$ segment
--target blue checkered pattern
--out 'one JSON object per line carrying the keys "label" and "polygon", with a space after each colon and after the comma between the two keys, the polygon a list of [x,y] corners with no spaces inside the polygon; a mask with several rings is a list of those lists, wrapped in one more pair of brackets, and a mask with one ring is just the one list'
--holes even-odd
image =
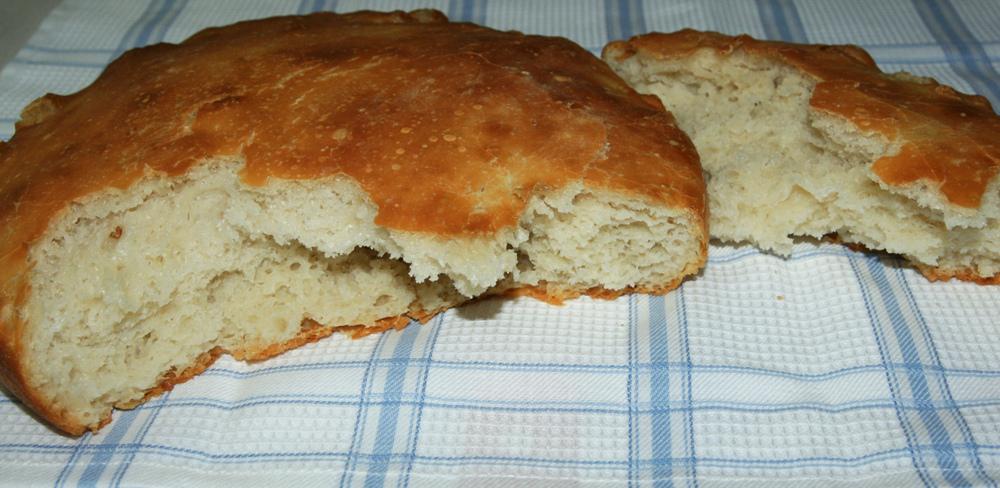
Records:
{"label": "blue checkered pattern", "polygon": [[[0,393],[0,484],[12,486],[386,486],[836,486],[997,486],[1000,470],[1000,287],[928,282],[907,268],[835,246],[802,244],[787,261],[744,248],[713,247],[706,272],[665,297],[631,296],[612,301],[576,300],[560,308],[529,300],[483,301],[437,317],[431,324],[354,341],[337,336],[250,366],[225,357],[203,375],[134,410],[117,413],[113,423],[97,434],[70,440],[36,422],[12,397]],[[256,17],[327,10],[439,8],[455,19],[528,32],[569,37],[597,54],[606,41],[648,31],[690,27],[794,41],[861,44],[888,70],[909,70],[1000,102],[1000,3],[995,0],[790,1],[642,1],[638,0],[522,1],[151,0],[90,2],[71,0],[58,7],[0,74],[0,138],[10,138],[19,109],[44,92],[71,93],[91,82],[108,62],[131,47],[164,41],[176,42],[202,28]]]}

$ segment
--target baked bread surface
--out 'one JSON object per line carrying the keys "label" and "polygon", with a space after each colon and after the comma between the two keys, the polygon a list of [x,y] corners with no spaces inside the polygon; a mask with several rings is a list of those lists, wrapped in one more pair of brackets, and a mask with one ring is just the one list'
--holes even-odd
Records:
{"label": "baked bread surface", "polygon": [[[687,29],[671,33],[652,33],[608,44],[603,57],[640,92],[658,94],[694,139],[710,179],[718,179],[716,192],[709,182],[712,203],[712,235],[728,241],[749,241],[769,250],[785,254],[790,248],[789,235],[820,237],[839,233],[842,240],[904,255],[931,279],[957,278],[985,283],[1000,282],[998,243],[1000,147],[1000,120],[985,97],[961,93],[932,79],[901,73],[883,73],[869,54],[857,46],[796,44]],[[779,195],[772,201],[745,199],[731,188],[744,186]],[[798,207],[800,215],[791,217],[776,207],[797,207],[796,186],[805,190],[816,205]],[[839,183],[821,182],[823,175],[808,175],[808,166],[825,167],[823,171],[851,176]],[[877,209],[887,214],[881,223],[863,230],[855,225]],[[750,156],[731,147],[740,144],[753,145],[762,140],[772,148]],[[793,144],[822,146],[822,151],[800,152],[797,162],[784,153]],[[890,214],[917,222],[926,228],[908,230],[894,225]],[[760,178],[769,164],[790,177]],[[842,215],[827,218],[820,207],[842,205]],[[928,242],[922,249],[892,242],[894,233],[899,240]],[[738,220],[762,220],[757,230],[734,223]],[[838,200],[835,194],[848,185],[857,191]],[[716,132],[701,130],[709,124],[728,128]],[[756,211],[735,211],[734,206],[756,207]],[[740,215],[717,222],[727,212]],[[763,126],[767,129],[754,132],[752,125]],[[853,209],[844,198],[857,200]],[[810,219],[825,221],[821,225],[808,223]],[[760,89],[765,82],[774,88]]]}
{"label": "baked bread surface", "polygon": [[[46,95],[25,108],[12,139],[0,147],[0,381],[43,418],[67,433],[78,434],[109,422],[111,406],[130,407],[207,367],[223,351],[244,359],[266,358],[344,327],[360,335],[424,319],[477,295],[509,292],[556,300],[582,295],[612,296],[631,291],[666,292],[703,265],[707,241],[704,184],[695,149],[655,98],[638,95],[600,61],[569,41],[452,23],[436,11],[278,17],[207,29],[177,45],[161,44],[129,51],[112,63],[92,85],[70,96]],[[253,336],[235,326],[145,360],[172,330],[188,330],[190,320],[226,299],[238,304],[243,291],[269,286],[265,300],[255,304],[250,291],[237,314],[282,307],[284,288],[330,282],[346,290],[379,289],[392,282],[403,295],[373,292],[371,305],[350,316],[288,311],[279,328]],[[623,281],[598,268],[608,280],[572,276],[574,256],[560,247],[574,239],[566,230],[582,228],[600,238],[588,244],[632,273]],[[674,226],[679,234],[650,228],[632,250],[600,246],[625,245],[596,230],[609,223]],[[628,262],[672,243],[683,243],[670,265]],[[287,295],[325,304],[318,284]],[[90,353],[87,373],[42,363],[70,363]],[[573,220],[573,207],[594,209],[597,224]],[[125,379],[115,372],[130,368],[130,360],[156,364]],[[135,256],[176,237],[177,247],[154,256]],[[103,363],[95,348],[115,353],[116,360]],[[327,237],[337,231],[350,236],[348,245]],[[225,259],[199,255],[199,249],[216,249]],[[170,274],[191,268],[190,277],[171,281]],[[92,290],[91,305],[70,302]],[[325,199],[344,204],[328,216]],[[310,272],[276,282],[267,276]],[[322,223],[345,213],[354,221]],[[222,317],[226,323],[252,320],[236,315]],[[224,270],[212,261],[237,263]],[[306,223],[290,232],[293,218]],[[115,339],[128,351],[111,349]],[[346,305],[360,300],[345,294]]]}

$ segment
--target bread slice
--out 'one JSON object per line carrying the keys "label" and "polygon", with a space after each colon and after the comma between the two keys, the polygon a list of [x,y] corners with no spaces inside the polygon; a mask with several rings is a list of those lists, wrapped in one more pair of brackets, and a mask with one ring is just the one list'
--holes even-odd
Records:
{"label": "bread slice", "polygon": [[11,140],[0,147],[0,381],[53,426],[73,435],[98,428],[110,420],[112,407],[131,407],[204,369],[222,352],[247,360],[262,359],[344,328],[357,335],[406,325],[485,294],[521,293],[556,301],[581,295],[614,296],[629,292],[665,293],[704,265],[707,241],[704,184],[695,149],[655,98],[639,96],[598,59],[569,41],[451,23],[434,10],[272,18],[206,30],[177,45],[161,44],[131,51],[112,63],[92,85],[70,96],[46,95],[26,108]]}
{"label": "bread slice", "polygon": [[795,236],[819,238],[833,234],[842,241],[902,255],[931,279],[957,278],[985,283],[1000,283],[1000,121],[984,97],[965,95],[932,80],[904,73],[884,74],[866,52],[855,46],[800,45],[688,30],[667,34],[654,33],[607,45],[603,58],[638,91],[659,96],[693,140],[701,156],[709,190],[711,235],[724,241],[747,242],[779,254],[789,254]]}

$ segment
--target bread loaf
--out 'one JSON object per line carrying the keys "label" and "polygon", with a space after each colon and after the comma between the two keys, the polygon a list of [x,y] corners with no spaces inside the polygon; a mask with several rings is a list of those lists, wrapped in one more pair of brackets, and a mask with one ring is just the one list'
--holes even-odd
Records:
{"label": "bread loaf", "polygon": [[782,255],[790,252],[794,237],[825,237],[901,255],[931,279],[957,278],[985,283],[1000,283],[1000,120],[984,97],[962,94],[933,80],[904,73],[882,73],[867,53],[856,46],[800,45],[688,30],[667,34],[654,33],[607,45],[603,58],[639,92],[658,95],[693,139],[708,177],[711,235],[725,241],[750,243]]}
{"label": "bread loaf", "polygon": [[92,85],[70,96],[46,95],[26,108],[11,140],[0,146],[0,381],[27,406],[64,432],[76,435],[108,423],[113,407],[128,408],[203,370],[222,352],[247,360],[262,359],[344,328],[357,335],[402,326],[484,294],[519,293],[556,301],[581,295],[614,296],[629,292],[665,293],[704,265],[707,242],[704,187],[696,150],[655,98],[639,96],[599,60],[569,41],[451,23],[436,11],[275,17],[206,30],[177,45],[162,44],[129,51],[112,63]]}

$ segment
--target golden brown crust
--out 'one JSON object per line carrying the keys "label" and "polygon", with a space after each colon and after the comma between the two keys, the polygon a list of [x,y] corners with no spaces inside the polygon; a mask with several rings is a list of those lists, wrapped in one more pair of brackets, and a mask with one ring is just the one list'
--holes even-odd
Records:
{"label": "golden brown crust", "polygon": [[[347,334],[353,339],[359,339],[372,334],[382,333],[391,329],[396,330],[400,330],[406,327],[413,319],[407,316],[401,316],[399,317],[381,320],[372,325],[353,325],[336,327],[335,331]],[[421,321],[421,323],[426,323],[426,321]]]}
{"label": "golden brown crust", "polygon": [[[671,117],[629,88],[598,60],[568,40],[495,31],[469,24],[421,23],[404,14],[392,14],[393,23],[372,24],[381,14],[368,13],[363,16],[320,14],[249,21],[200,33],[178,45],[161,44],[126,52],[88,88],[69,96],[48,95],[34,105],[52,106],[25,120],[0,157],[0,218],[4,231],[4,256],[12,246],[36,239],[53,215],[70,201],[109,187],[127,187],[148,171],[176,176],[209,156],[243,155],[247,161],[241,176],[246,183],[262,185],[270,178],[310,179],[341,173],[356,179],[380,208],[376,222],[389,228],[446,234],[486,234],[514,225],[533,189],[564,186],[569,180],[629,192],[652,201],[700,213],[704,202],[697,154]],[[421,181],[424,192],[410,192],[412,181]]]}
{"label": "golden brown crust", "polygon": [[660,286],[651,287],[639,286],[628,287],[617,290],[610,290],[602,287],[580,288],[568,288],[543,282],[533,286],[525,286],[513,288],[504,291],[499,294],[508,297],[530,297],[554,305],[562,305],[565,301],[585,296],[597,299],[612,300],[628,294],[637,293],[655,295],[663,295],[675,289],[689,276],[699,271],[704,265],[707,255],[703,253],[697,266],[690,266],[678,278]]}
{"label": "golden brown crust", "polygon": [[[303,345],[317,341],[337,332],[348,333],[354,340],[370,334],[382,332],[392,328],[399,330],[406,326],[411,320],[407,315],[392,317],[379,320],[370,325],[324,326],[310,319],[303,320],[298,335],[282,343],[265,345],[256,350],[228,351],[220,347],[216,347],[202,354],[189,366],[179,373],[174,370],[169,371],[162,376],[158,384],[146,391],[141,399],[114,405],[120,409],[128,409],[133,408],[155,397],[172,390],[175,386],[191,379],[208,369],[222,354],[230,354],[236,359],[251,362],[262,361]],[[111,420],[110,412],[98,425],[88,429],[95,432],[99,430]],[[73,435],[81,435],[86,429],[68,432]]]}
{"label": "golden brown crust", "polygon": [[[219,357],[225,353],[224,348],[216,347],[198,356],[192,364],[179,373],[174,369],[170,370],[163,375],[157,385],[147,390],[142,398],[134,401],[120,403],[115,405],[116,408],[125,409],[131,409],[155,397],[172,390],[177,385],[187,381],[208,369]],[[108,415],[101,424],[91,430],[95,432],[108,422],[110,421],[110,411]]]}
{"label": "golden brown crust", "polygon": [[621,60],[639,53],[658,59],[682,57],[700,49],[713,49],[724,55],[740,52],[761,56],[790,65],[814,77],[818,81],[810,102],[812,108],[849,120],[862,131],[878,133],[901,146],[898,154],[881,158],[874,163],[872,170],[885,184],[898,186],[926,183],[930,189],[938,189],[948,203],[960,208],[977,209],[990,182],[996,178],[1000,168],[1000,121],[985,97],[960,93],[933,80],[882,73],[869,54],[857,46],[810,45],[758,40],[745,35],[735,36],[687,29],[669,34],[653,33],[611,43],[605,49],[605,56]]}
{"label": "golden brown crust", "polygon": [[925,266],[919,264],[915,264],[918,271],[931,281],[947,281],[953,279],[957,279],[963,281],[973,282],[982,285],[1000,285],[1000,274],[989,277],[985,277],[980,275],[970,268],[962,269],[948,269]]}
{"label": "golden brown crust", "polygon": [[[354,179],[378,207],[376,223],[387,228],[449,236],[490,235],[515,225],[533,192],[556,189],[572,183],[621,192],[657,205],[688,210],[706,237],[704,184],[697,155],[691,143],[655,98],[637,95],[605,65],[569,40],[496,31],[470,24],[453,24],[436,11],[383,13],[367,12],[270,18],[204,30],[178,45],[160,44],[130,51],[113,62],[92,85],[72,95],[46,95],[26,107],[12,140],[0,145],[0,354],[0,382],[42,416],[67,433],[80,434],[86,428],[68,412],[55,411],[30,389],[22,363],[24,327],[18,312],[27,295],[28,250],[69,203],[108,188],[127,188],[145,175],[178,176],[211,157],[238,156],[245,162],[240,176],[246,184],[265,185],[270,178],[309,179],[341,174]],[[330,334],[330,327],[307,327],[293,341],[235,354],[252,359],[263,358]],[[189,369],[164,380],[149,395],[164,391],[208,366],[215,357],[205,356]],[[395,318],[368,327],[348,329],[354,335],[401,326],[409,319]],[[425,321],[437,311],[416,314]]]}
{"label": "golden brown crust", "polygon": [[[922,264],[906,260],[905,262],[912,266],[926,278],[930,281],[947,281],[953,279],[957,279],[963,281],[973,282],[982,285],[987,285],[1000,284],[1000,274],[989,277],[985,277],[981,276],[970,268],[958,269],[948,269],[923,265]],[[860,243],[844,241],[836,232],[823,236],[823,240],[832,243],[842,245],[854,251],[864,253],[874,253],[889,256],[900,257],[898,255],[881,250],[874,250]]]}
{"label": "golden brown crust", "polygon": [[[303,319],[298,335],[282,343],[265,345],[255,350],[228,351],[218,346],[202,354],[189,366],[179,373],[174,370],[166,372],[157,385],[147,390],[141,399],[114,405],[120,409],[130,409],[171,390],[177,385],[187,381],[204,372],[223,354],[231,354],[235,359],[253,362],[262,361],[336,333],[344,333],[355,339],[391,330],[401,330],[415,320],[423,324],[448,308],[444,308],[434,311],[417,311],[395,317],[387,317],[369,325],[326,326],[310,319]],[[678,287],[688,273],[662,287],[630,287],[619,290],[610,290],[599,287],[584,289],[567,289],[542,283],[538,285],[514,288],[502,292],[501,296],[514,297],[526,296],[555,305],[562,305],[565,301],[583,296],[609,300],[631,293],[664,294]],[[70,421],[65,425],[55,424],[58,428],[72,435],[81,435],[87,430],[97,432],[112,420],[110,411],[96,426],[87,427]],[[701,269],[702,263],[695,269]],[[43,415],[46,420],[52,420]]]}
{"label": "golden brown crust", "polygon": [[617,290],[611,290],[601,287],[595,287],[584,289],[565,289],[557,287],[551,287],[544,283],[539,285],[514,288],[503,292],[502,295],[508,297],[529,297],[553,305],[563,305],[566,301],[585,296],[597,299],[612,300],[631,293],[664,294],[676,288],[684,278],[680,278],[662,287],[653,288],[637,287],[628,287]]}

